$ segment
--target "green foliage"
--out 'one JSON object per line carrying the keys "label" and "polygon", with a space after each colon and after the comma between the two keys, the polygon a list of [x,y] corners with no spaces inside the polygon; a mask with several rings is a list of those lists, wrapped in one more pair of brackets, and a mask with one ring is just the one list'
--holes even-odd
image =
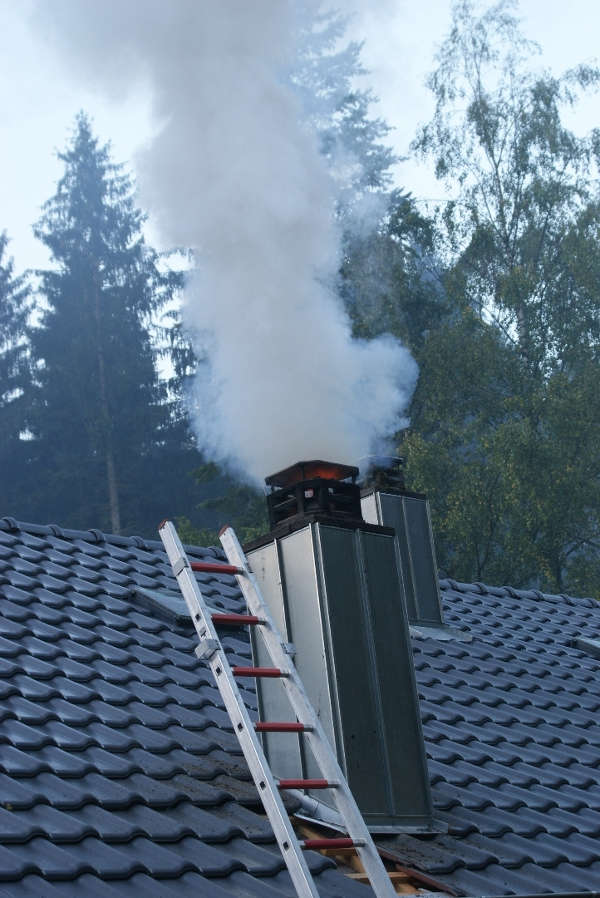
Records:
{"label": "green foliage", "polygon": [[26,338],[26,324],[30,303],[30,291],[25,278],[15,276],[12,260],[6,256],[8,241],[6,234],[0,232],[0,469],[2,473],[2,495],[4,512],[8,513],[18,494],[18,484],[22,483],[27,474],[28,461],[27,442],[24,438],[27,428],[25,393],[28,388],[31,376]]}
{"label": "green foliage", "polygon": [[240,482],[230,476],[224,476],[213,463],[205,463],[194,474],[199,485],[220,483],[214,495],[200,502],[200,509],[209,510],[216,521],[215,529],[200,529],[192,527],[187,520],[181,518],[180,523],[187,540],[198,545],[215,545],[219,543],[218,532],[225,525],[233,525],[241,543],[246,542],[268,531],[269,527],[267,517],[265,497],[261,491]]}
{"label": "green foliage", "polygon": [[[582,371],[575,385],[558,373],[541,386],[532,384],[531,392],[513,391],[507,383],[518,369],[511,349],[493,344],[493,331],[474,341],[462,322],[450,333],[440,333],[429,348],[451,366],[455,351],[470,351],[469,365],[459,365],[461,380],[470,371],[475,377],[473,388],[444,379],[440,359],[432,360],[433,373],[424,361],[423,385],[439,391],[427,396],[403,445],[408,458],[408,474],[410,485],[429,492],[434,507],[439,559],[447,573],[454,577],[520,585],[532,584],[546,589],[598,595],[600,464],[597,423],[600,407],[597,371]],[[443,417],[436,416],[443,407]]]}
{"label": "green foliage", "polygon": [[343,237],[343,249],[339,288],[352,320],[355,337],[368,338],[386,332],[394,334],[414,348],[421,344],[427,331],[439,324],[446,314],[431,222],[418,212],[413,197],[392,187],[392,166],[399,160],[386,141],[391,128],[371,112],[376,97],[371,91],[358,89],[357,85],[366,74],[360,59],[362,44],[355,42],[343,43],[348,19],[335,10],[316,15],[304,34],[297,67],[291,76],[320,138],[322,152],[328,161],[338,189],[338,218]]}
{"label": "green foliage", "polygon": [[340,282],[342,295],[352,319],[354,335],[360,338],[371,338],[382,333],[392,333],[415,352],[419,351],[429,332],[440,326],[450,313],[446,299],[440,265],[436,254],[435,235],[431,221],[419,213],[412,196],[395,189],[386,199],[385,213],[378,224],[364,233],[349,232],[346,236]]}
{"label": "green foliage", "polygon": [[[165,390],[156,373],[156,349],[151,339],[153,316],[170,300],[180,283],[180,275],[165,271],[156,253],[146,245],[141,232],[144,217],[134,204],[132,183],[121,167],[111,162],[109,150],[93,136],[88,119],[80,113],[70,145],[59,157],[65,166],[55,195],[46,203],[34,233],[50,250],[54,267],[38,273],[43,303],[39,320],[29,333],[36,368],[29,426],[34,438],[38,476],[43,485],[37,511],[40,518],[53,517],[76,526],[96,526],[114,530],[148,529],[148,517],[160,519],[152,499],[161,488],[155,483],[174,446]],[[172,469],[165,470],[167,481]]]}
{"label": "green foliage", "polygon": [[360,61],[361,44],[353,41],[344,45],[344,37],[347,27],[347,18],[336,10],[318,13],[312,16],[299,40],[300,48],[291,79],[302,100],[310,120],[320,139],[322,152],[331,165],[333,175],[338,181],[342,198],[342,214],[348,214],[363,193],[388,189],[392,180],[390,169],[397,159],[390,147],[383,141],[391,129],[382,119],[371,116],[371,106],[376,99],[370,90],[361,90],[356,87],[357,80],[366,73]]}
{"label": "green foliage", "polygon": [[[578,138],[564,126],[561,116],[565,107],[575,104],[578,92],[600,84],[600,70],[580,66],[559,78],[529,70],[529,60],[536,47],[521,36],[509,2],[500,3],[478,17],[470,0],[455,4],[453,28],[437,57],[438,66],[428,81],[437,101],[434,117],[420,132],[413,146],[420,155],[433,159],[438,174],[454,196],[444,209],[442,218],[448,262],[459,256],[467,301],[502,330],[506,339],[514,342],[529,365],[540,368],[575,344],[582,321],[593,326],[594,302],[571,268],[574,239],[585,232],[595,241],[599,219],[595,193],[597,137]],[[589,240],[583,252],[588,256]]]}
{"label": "green foliage", "polygon": [[415,485],[431,493],[443,567],[452,575],[600,594],[599,450],[600,374],[600,284],[597,247],[600,236],[600,210],[597,187],[598,135],[579,139],[562,124],[563,109],[575,102],[578,92],[600,84],[600,71],[582,66],[558,78],[530,69],[535,46],[521,36],[509,2],[500,3],[477,17],[473,4],[464,0],[455,5],[453,27],[438,56],[438,66],[428,82],[436,98],[435,116],[415,140],[416,151],[432,159],[454,198],[441,209],[438,221],[442,237],[446,296],[456,315],[428,340],[421,357],[421,379],[405,448]]}
{"label": "green foliage", "polygon": [[211,547],[218,544],[218,530],[209,528],[200,528],[196,526],[185,516],[176,517],[175,523],[180,539],[184,545],[189,545]]}

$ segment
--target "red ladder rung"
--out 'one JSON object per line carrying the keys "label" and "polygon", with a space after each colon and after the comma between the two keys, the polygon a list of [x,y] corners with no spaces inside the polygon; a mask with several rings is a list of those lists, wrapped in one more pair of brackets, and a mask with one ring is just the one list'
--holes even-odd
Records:
{"label": "red ladder rung", "polygon": [[323,789],[334,788],[336,785],[324,779],[280,779],[277,784],[280,789]]}
{"label": "red ladder rung", "polygon": [[364,843],[360,841],[356,841],[350,838],[316,838],[312,839],[307,839],[300,843],[304,849],[344,849],[360,847]]}
{"label": "red ladder rung", "polygon": [[215,613],[211,615],[213,623],[223,625],[259,625],[265,622],[258,616],[242,614]]}
{"label": "red ladder rung", "polygon": [[312,731],[312,726],[294,722],[261,722],[263,721],[255,723],[255,728],[256,732],[297,732]]}
{"label": "red ladder rung", "polygon": [[209,573],[232,574],[245,574],[245,569],[232,565],[218,563],[200,562],[190,562],[190,566],[193,571]]}
{"label": "red ladder rung", "polygon": [[235,676],[246,677],[262,677],[266,678],[285,677],[289,675],[285,672],[277,668],[257,667],[246,667],[238,666],[232,668],[232,671]]}

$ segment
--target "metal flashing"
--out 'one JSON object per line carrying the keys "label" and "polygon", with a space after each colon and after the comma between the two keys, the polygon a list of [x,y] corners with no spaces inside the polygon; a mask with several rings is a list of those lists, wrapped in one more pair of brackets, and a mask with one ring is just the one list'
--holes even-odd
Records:
{"label": "metal flashing", "polygon": [[424,624],[410,624],[409,629],[412,637],[420,639],[432,639],[444,642],[450,641],[463,642],[471,642],[473,639],[473,634],[457,628],[444,625],[439,626]]}

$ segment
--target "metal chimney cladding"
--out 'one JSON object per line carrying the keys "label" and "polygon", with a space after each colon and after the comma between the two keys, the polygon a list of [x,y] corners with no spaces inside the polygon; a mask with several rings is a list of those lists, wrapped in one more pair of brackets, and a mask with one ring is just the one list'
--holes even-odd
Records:
{"label": "metal chimney cladding", "polygon": [[[297,506],[292,510],[293,527],[289,533],[281,526],[247,548],[247,557],[277,624],[295,653],[295,665],[332,744],[368,827],[375,832],[432,831],[434,826],[429,782],[402,581],[394,532],[389,528],[370,525],[359,519],[342,514],[336,522],[330,507],[322,517],[312,510],[303,523]],[[296,775],[300,765],[306,778],[316,775],[314,764],[299,735],[291,747],[290,735],[264,734],[265,748],[272,768],[281,776]],[[257,684],[261,716],[278,719],[283,710],[278,705],[279,693],[267,681]],[[264,663],[258,639],[254,648],[256,665]],[[313,470],[306,491],[315,490]],[[322,792],[316,797],[327,802]]]}
{"label": "metal chimney cladding", "polygon": [[444,625],[429,504],[426,495],[406,491],[402,471],[402,459],[387,457],[371,457],[361,460],[361,469],[366,471],[361,492],[362,513],[367,522],[394,528],[397,538],[407,611],[410,624],[438,627]]}

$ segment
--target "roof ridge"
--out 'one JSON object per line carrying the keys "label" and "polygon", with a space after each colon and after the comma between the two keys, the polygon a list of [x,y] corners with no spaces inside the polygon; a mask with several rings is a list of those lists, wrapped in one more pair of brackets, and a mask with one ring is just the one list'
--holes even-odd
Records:
{"label": "roof ridge", "polygon": [[[82,539],[88,542],[99,543],[106,543],[122,547],[133,547],[148,551],[165,550],[160,539],[151,539],[136,535],[126,536],[117,534],[107,533],[96,528],[81,530],[62,527],[57,524],[50,523],[46,525],[20,521],[10,515],[0,516],[0,529],[9,532],[25,532],[37,536],[51,536],[68,540]],[[189,544],[185,544],[186,551],[201,549],[209,551],[218,556],[222,554],[221,546],[209,547],[202,547]]]}
{"label": "roof ridge", "polygon": [[3,516],[0,520],[0,530],[11,532],[24,531],[36,536],[51,535],[59,538],[74,539],[84,539],[90,542],[107,542],[121,546],[128,545],[134,545],[139,548],[145,548],[149,546],[162,545],[159,540],[150,540],[137,535],[128,536],[106,533],[96,528],[91,528],[84,530],[66,528],[54,523],[42,524],[20,521],[10,516]]}
{"label": "roof ridge", "polygon": [[448,577],[439,579],[440,589],[451,589],[464,593],[477,593],[483,595],[493,595],[497,597],[508,596],[512,598],[535,599],[546,601],[555,604],[583,605],[587,607],[599,607],[599,601],[593,597],[578,597],[563,593],[557,594],[547,593],[535,588],[520,589],[507,584],[499,586],[488,584],[478,581],[472,582],[458,581]]}

